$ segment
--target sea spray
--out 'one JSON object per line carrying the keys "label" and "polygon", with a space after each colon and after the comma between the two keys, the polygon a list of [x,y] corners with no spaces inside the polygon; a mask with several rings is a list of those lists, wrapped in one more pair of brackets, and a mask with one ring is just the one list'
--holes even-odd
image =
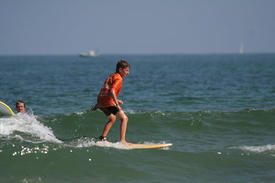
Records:
{"label": "sea spray", "polygon": [[46,141],[58,143],[62,143],[61,141],[56,138],[51,129],[40,122],[38,121],[36,116],[32,114],[28,115],[29,114],[18,113],[11,117],[0,118],[0,135],[3,137],[13,138],[11,137],[17,138],[23,140],[29,141],[31,139],[22,137],[23,134],[25,137],[29,136],[33,136],[32,140],[34,143],[38,141]]}

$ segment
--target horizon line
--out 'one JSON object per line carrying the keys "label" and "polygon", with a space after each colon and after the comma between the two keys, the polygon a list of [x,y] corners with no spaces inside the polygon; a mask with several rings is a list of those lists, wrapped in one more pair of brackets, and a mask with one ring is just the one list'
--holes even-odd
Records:
{"label": "horizon line", "polygon": [[[236,52],[224,52],[218,53],[212,52],[214,53],[102,53],[95,57],[101,56],[116,55],[245,55],[262,54],[275,54],[275,52],[246,52],[242,53]],[[20,53],[4,54],[0,53],[0,56],[80,56],[80,54],[72,53],[47,53],[49,54],[43,53]]]}

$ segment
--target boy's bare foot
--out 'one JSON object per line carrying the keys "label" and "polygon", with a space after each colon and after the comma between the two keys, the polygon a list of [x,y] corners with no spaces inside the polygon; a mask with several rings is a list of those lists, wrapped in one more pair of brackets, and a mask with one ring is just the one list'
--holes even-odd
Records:
{"label": "boy's bare foot", "polygon": [[121,143],[127,146],[131,146],[135,144],[124,141],[120,141]]}

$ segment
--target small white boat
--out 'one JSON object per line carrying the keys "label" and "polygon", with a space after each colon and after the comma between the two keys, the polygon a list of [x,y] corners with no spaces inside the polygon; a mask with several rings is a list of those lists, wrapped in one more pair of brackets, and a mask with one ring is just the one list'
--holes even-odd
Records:
{"label": "small white boat", "polygon": [[80,53],[80,56],[83,57],[95,57],[100,55],[93,50],[91,50],[87,53]]}

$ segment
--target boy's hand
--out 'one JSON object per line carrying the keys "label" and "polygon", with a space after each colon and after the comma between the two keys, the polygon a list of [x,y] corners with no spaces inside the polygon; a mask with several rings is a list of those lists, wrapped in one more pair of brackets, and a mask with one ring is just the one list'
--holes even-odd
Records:
{"label": "boy's hand", "polygon": [[123,104],[123,101],[121,100],[117,100],[117,103],[119,104],[116,105],[118,109],[119,112],[121,109],[120,104]]}
{"label": "boy's hand", "polygon": [[119,105],[115,106],[118,108],[118,111],[122,110],[120,106]]}
{"label": "boy's hand", "polygon": [[118,102],[118,104],[123,104],[123,101],[121,100],[117,100]]}

